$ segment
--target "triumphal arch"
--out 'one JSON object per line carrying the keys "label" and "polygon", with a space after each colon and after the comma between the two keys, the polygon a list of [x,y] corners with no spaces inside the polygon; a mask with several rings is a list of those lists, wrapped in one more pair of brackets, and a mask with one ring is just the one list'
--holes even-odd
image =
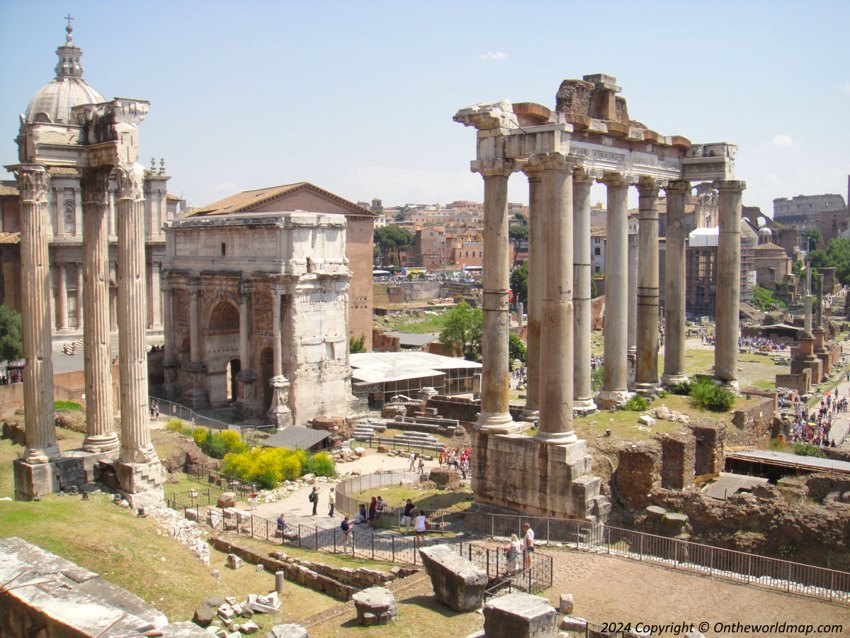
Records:
{"label": "triumphal arch", "polygon": [[236,418],[275,423],[280,429],[291,424],[304,425],[315,416],[341,416],[357,410],[358,400],[352,395],[348,345],[349,292],[351,273],[346,255],[346,216],[338,214],[297,211],[271,211],[182,218],[168,225],[167,256],[164,262],[165,318],[165,395],[196,407],[232,406]]}
{"label": "triumphal arch", "polygon": [[[597,181],[607,186],[606,306],[604,328],[605,381],[597,400],[605,407],[623,405],[633,391],[652,395],[660,384],[684,381],[685,305],[685,263],[684,202],[693,182],[709,182],[720,193],[715,381],[736,389],[739,311],[741,198],[745,184],[734,177],[735,146],[727,143],[695,144],[680,135],[665,136],[630,118],[614,77],[599,74],[562,82],[553,109],[534,103],[479,104],[459,110],[453,120],[477,130],[476,157],[470,168],[484,178],[484,329],[481,410],[475,434],[473,486],[477,503],[516,509],[530,514],[599,519],[608,511],[598,478],[590,475],[590,457],[573,430],[573,411],[594,409],[590,380],[590,186]],[[522,171],[529,182],[530,221],[528,339],[528,389],[524,417],[539,421],[533,438],[515,434],[527,426],[515,424],[508,410],[509,273],[507,187],[511,174]],[[639,216],[636,317],[628,317],[628,253],[627,190],[634,185],[639,193]],[[664,189],[667,199],[666,269],[664,319],[665,351],[663,376],[659,380],[659,195]],[[628,387],[628,322],[636,321],[637,345],[634,384]]]}

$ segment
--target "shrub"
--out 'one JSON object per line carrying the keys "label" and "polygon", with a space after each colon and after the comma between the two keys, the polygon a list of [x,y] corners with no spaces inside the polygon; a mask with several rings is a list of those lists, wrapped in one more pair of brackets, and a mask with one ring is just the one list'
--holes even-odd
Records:
{"label": "shrub", "polygon": [[180,433],[184,433],[184,424],[181,420],[176,418],[172,418],[167,421],[165,427],[171,431]]}
{"label": "shrub", "polygon": [[651,402],[646,398],[636,393],[632,398],[627,401],[623,407],[624,410],[640,412],[647,410]]}
{"label": "shrub", "polygon": [[200,428],[192,429],[191,435],[193,439],[197,445],[202,446],[206,439],[208,435],[208,431],[204,429]]}
{"label": "shrub", "polygon": [[266,489],[272,488],[283,480],[295,480],[307,472],[311,472],[330,477],[336,472],[333,461],[327,453],[319,453],[312,457],[302,450],[292,450],[280,448],[254,448],[246,451],[226,453],[222,465],[222,472],[248,482],[252,482]]}
{"label": "shrub", "polygon": [[821,458],[826,458],[825,453],[819,447],[806,443],[795,443],[793,446],[793,453],[796,455]]}
{"label": "shrub", "polygon": [[54,401],[54,410],[82,411],[82,406],[78,403],[71,401]]}
{"label": "shrub", "polygon": [[669,387],[669,392],[672,394],[682,396],[689,396],[693,385],[690,381],[685,381],[673,385]]}
{"label": "shrub", "polygon": [[690,397],[692,404],[701,409],[705,409],[715,412],[724,412],[729,410],[735,402],[735,396],[730,391],[717,385],[709,379],[702,379],[691,385]]}
{"label": "shrub", "polygon": [[307,465],[307,472],[315,474],[319,476],[333,477],[335,473],[335,465],[333,460],[329,454],[325,452],[319,452],[308,458]]}
{"label": "shrub", "polygon": [[591,370],[591,387],[594,392],[597,392],[602,389],[604,382],[604,378],[605,374],[604,365],[600,365]]}

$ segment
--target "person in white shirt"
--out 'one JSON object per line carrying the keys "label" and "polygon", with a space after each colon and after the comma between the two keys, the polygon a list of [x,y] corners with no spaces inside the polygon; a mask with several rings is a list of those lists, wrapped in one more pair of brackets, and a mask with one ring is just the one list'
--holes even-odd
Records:
{"label": "person in white shirt", "polygon": [[414,531],[416,532],[417,538],[422,538],[424,534],[427,529],[427,521],[425,511],[420,509],[419,511],[419,515],[416,516],[414,520]]}
{"label": "person in white shirt", "polygon": [[524,534],[523,540],[524,556],[524,569],[527,569],[531,567],[532,554],[534,551],[534,533],[529,524],[525,523],[522,527]]}

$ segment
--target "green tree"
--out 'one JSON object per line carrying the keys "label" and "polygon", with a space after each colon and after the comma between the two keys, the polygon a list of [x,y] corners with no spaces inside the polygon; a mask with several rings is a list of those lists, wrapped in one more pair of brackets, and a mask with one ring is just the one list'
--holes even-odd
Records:
{"label": "green tree", "polygon": [[381,265],[386,265],[387,258],[396,264],[401,264],[400,252],[413,244],[413,235],[405,229],[394,225],[388,225],[380,228],[376,228],[374,232],[374,242],[379,248],[381,257],[380,261]]}
{"label": "green tree", "polygon": [[480,360],[483,328],[483,311],[479,308],[474,309],[462,301],[443,315],[443,328],[440,334],[440,341],[455,352],[463,354],[464,358],[475,361]]}
{"label": "green tree", "polygon": [[528,301],[528,263],[526,260],[523,264],[513,270],[510,279],[510,285],[513,292],[513,300],[515,304],[523,303],[527,309]]}
{"label": "green tree", "polygon": [[822,244],[823,237],[819,229],[815,228],[810,228],[805,231],[804,237],[805,235],[807,242],[806,246],[808,251],[816,250],[818,246]]}
{"label": "green tree", "polygon": [[366,340],[365,334],[362,334],[358,337],[352,338],[350,341],[349,350],[351,354],[358,353],[362,353],[366,352],[365,342]]}
{"label": "green tree", "polygon": [[0,305],[0,360],[6,360],[10,361],[22,358],[23,354],[21,327],[21,315],[4,304]]}
{"label": "green tree", "polygon": [[518,335],[514,333],[510,333],[509,338],[509,358],[511,362],[518,360],[525,364],[527,357],[527,349],[526,345]]}

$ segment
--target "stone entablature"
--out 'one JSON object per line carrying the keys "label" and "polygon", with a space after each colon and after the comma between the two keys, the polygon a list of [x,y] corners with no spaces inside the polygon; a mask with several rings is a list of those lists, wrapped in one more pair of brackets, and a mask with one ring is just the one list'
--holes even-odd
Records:
{"label": "stone entablature", "polygon": [[351,397],[348,352],[348,299],[351,276],[346,255],[346,218],[337,214],[293,211],[193,217],[174,221],[167,229],[168,245],[163,286],[166,294],[165,359],[167,396],[179,397],[196,406],[233,404],[237,417],[265,420],[266,415],[282,426],[293,422],[302,426],[314,417],[347,414]]}

